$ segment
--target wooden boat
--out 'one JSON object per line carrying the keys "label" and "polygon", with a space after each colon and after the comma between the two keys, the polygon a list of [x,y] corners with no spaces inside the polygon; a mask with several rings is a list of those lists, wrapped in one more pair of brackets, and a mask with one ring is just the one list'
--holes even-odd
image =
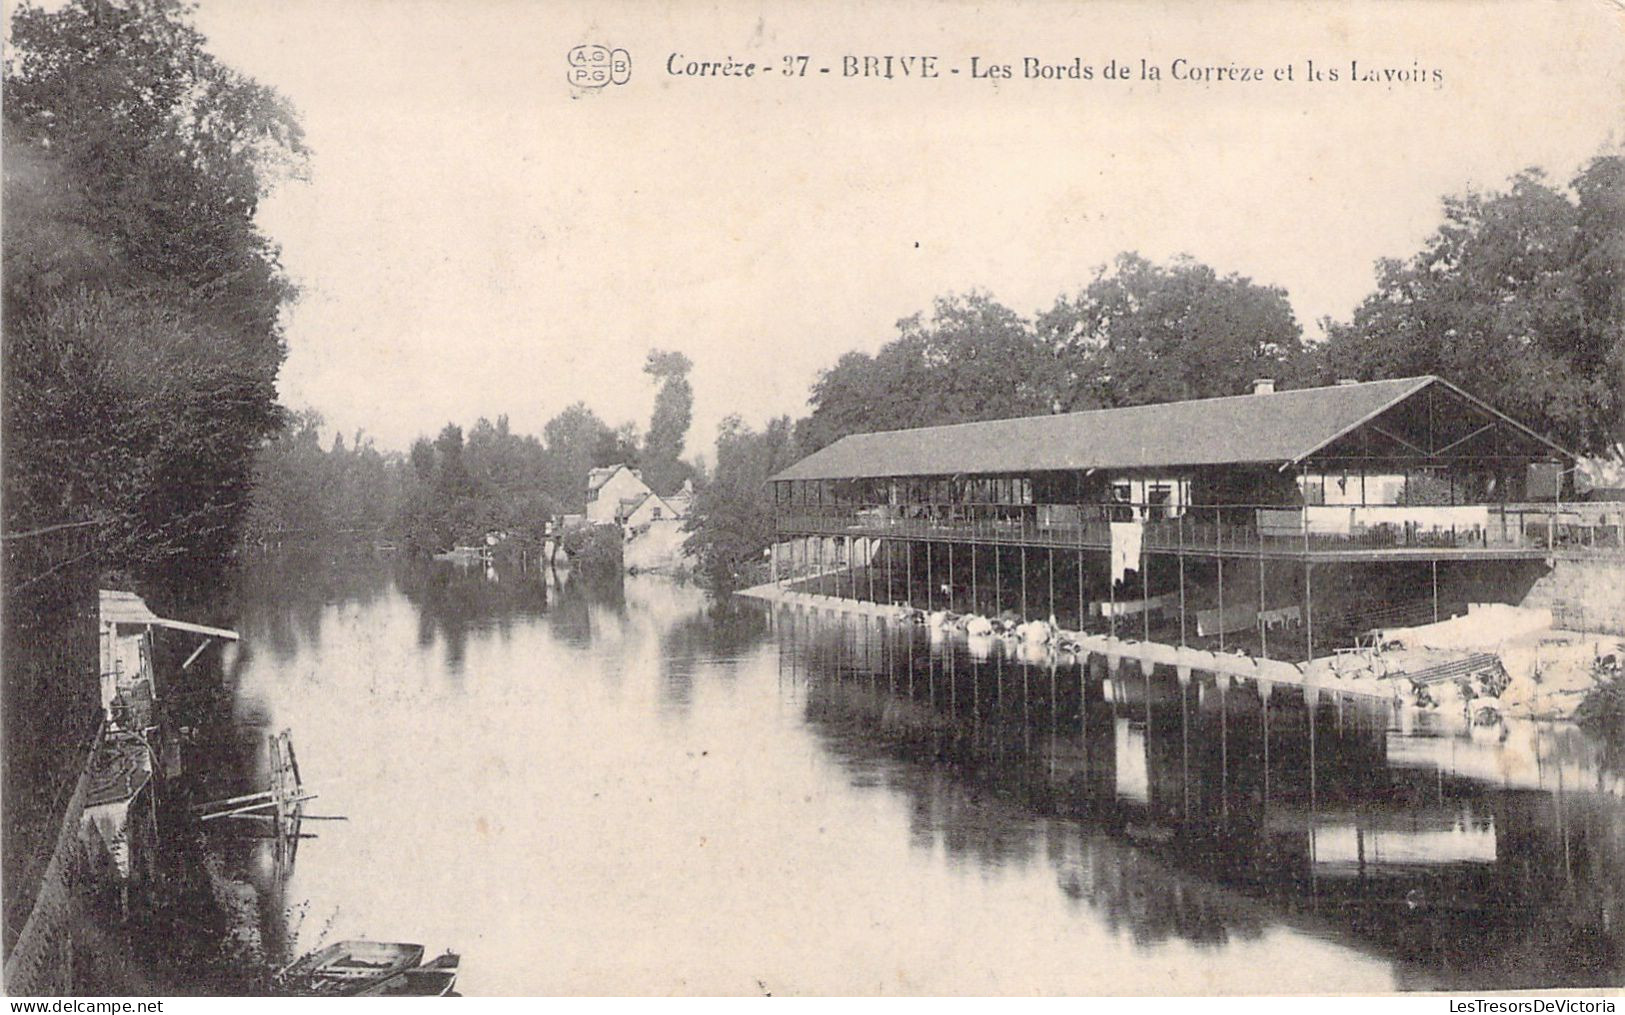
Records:
{"label": "wooden boat", "polygon": [[278,978],[302,992],[317,994],[352,994],[414,967],[421,961],[424,950],[423,945],[362,940],[357,939],[338,942],[303,957],[284,969]]}
{"label": "wooden boat", "polygon": [[383,980],[373,983],[359,992],[356,996],[446,996],[451,993],[457,978],[460,957],[454,953],[448,952],[421,966],[404,970]]}

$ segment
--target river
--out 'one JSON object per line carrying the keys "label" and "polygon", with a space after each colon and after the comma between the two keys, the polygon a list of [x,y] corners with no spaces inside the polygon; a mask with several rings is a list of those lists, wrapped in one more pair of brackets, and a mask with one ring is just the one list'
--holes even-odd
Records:
{"label": "river", "polygon": [[717,608],[699,591],[650,576],[594,586],[579,580],[349,555],[305,555],[252,561],[243,581],[238,647],[226,673],[246,739],[290,728],[315,813],[348,820],[308,823],[294,858],[278,865],[268,843],[235,851],[235,865],[264,891],[267,941],[291,954],[349,936],[414,941],[463,954],[460,991],[473,995],[604,993],[936,994],[1308,993],[1620,983],[1625,962],[1625,808],[1619,775],[1600,768],[1595,745],[1573,729],[1525,724],[1489,731],[1441,730],[1356,700],[1276,688],[1266,703],[1251,684],[1164,672],[983,653],[878,619],[743,602]]}

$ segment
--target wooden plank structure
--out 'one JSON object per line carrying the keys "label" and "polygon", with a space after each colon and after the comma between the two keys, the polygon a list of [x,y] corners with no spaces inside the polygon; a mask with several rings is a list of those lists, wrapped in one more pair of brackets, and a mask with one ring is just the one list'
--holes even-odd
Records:
{"label": "wooden plank structure", "polygon": [[200,822],[242,820],[260,823],[260,831],[252,832],[234,831],[257,838],[271,838],[275,845],[278,870],[290,869],[300,840],[316,837],[302,831],[302,822],[309,820],[346,820],[341,816],[312,815],[304,813],[304,804],[318,795],[307,791],[303,783],[289,729],[267,737],[269,768],[268,789],[203,803],[193,808]]}
{"label": "wooden plank structure", "polygon": [[1402,674],[1417,686],[1427,686],[1476,675],[1483,672],[1501,669],[1501,662],[1498,656],[1492,653],[1475,653],[1466,657]]}

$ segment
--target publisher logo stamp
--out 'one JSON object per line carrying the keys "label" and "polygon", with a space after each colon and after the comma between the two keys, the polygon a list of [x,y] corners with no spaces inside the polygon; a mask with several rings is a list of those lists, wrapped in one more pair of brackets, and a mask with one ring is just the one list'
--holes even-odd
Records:
{"label": "publisher logo stamp", "polygon": [[567,76],[571,84],[583,89],[598,89],[610,84],[619,85],[629,82],[631,70],[630,54],[624,49],[613,49],[598,45],[583,45],[572,48],[567,55],[568,69]]}

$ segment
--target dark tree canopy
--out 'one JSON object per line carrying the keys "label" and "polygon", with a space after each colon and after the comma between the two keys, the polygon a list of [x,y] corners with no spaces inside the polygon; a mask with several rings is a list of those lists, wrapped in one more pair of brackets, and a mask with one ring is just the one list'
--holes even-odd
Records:
{"label": "dark tree canopy", "polygon": [[278,266],[276,250],[253,223],[259,201],[278,178],[301,171],[306,153],[302,131],[290,106],[277,93],[217,61],[205,48],[206,39],[191,26],[189,5],[173,0],[77,0],[51,12],[28,4],[17,9],[12,25],[13,54],[6,68],[5,113],[9,137],[50,152],[80,202],[84,224],[117,252],[119,273],[129,282],[163,290],[165,300],[187,303],[224,334],[252,348],[277,338],[276,315],[293,290]]}
{"label": "dark tree canopy", "polygon": [[577,402],[563,410],[544,425],[543,440],[547,452],[545,486],[558,500],[564,512],[581,514],[585,509],[585,486],[587,473],[596,465],[606,441],[614,442],[612,429],[583,402]]}
{"label": "dark tree canopy", "polygon": [[752,565],[759,562],[775,536],[769,477],[792,464],[800,456],[789,417],[774,418],[760,433],[750,428],[735,414],[720,423],[716,447],[716,467],[711,478],[698,488],[685,529],[691,533],[684,546],[697,560],[702,573],[712,588],[734,588],[746,578]]}
{"label": "dark tree canopy", "polygon": [[1505,192],[1469,193],[1444,199],[1444,223],[1410,259],[1379,261],[1377,288],[1356,310],[1350,322],[1333,324],[1315,359],[1318,376],[1368,379],[1430,373],[1446,377],[1578,452],[1601,452],[1621,441],[1621,392],[1625,385],[1625,314],[1622,310],[1621,264],[1625,264],[1625,170],[1618,155],[1595,158],[1573,182],[1574,197],[1549,184],[1538,169],[1518,174]]}
{"label": "dark tree canopy", "polygon": [[[294,291],[252,218],[259,200],[277,178],[302,166],[304,142],[291,110],[275,93],[214,60],[189,20],[189,8],[172,0],[74,0],[54,10],[22,5],[14,14],[4,86],[5,179],[5,521],[8,532],[88,519],[95,546],[73,556],[83,582],[99,570],[133,570],[160,584],[177,580],[171,561],[187,560],[193,585],[228,553],[248,503],[255,449],[282,423],[273,384],[284,353],[277,315]],[[27,573],[34,563],[14,557],[8,591],[47,589],[65,574],[57,562],[38,574]]]}
{"label": "dark tree canopy", "polygon": [[659,383],[649,428],[645,437],[640,462],[644,478],[657,493],[670,494],[692,475],[692,470],[680,460],[692,418],[693,394],[688,376],[692,368],[691,360],[683,353],[656,349],[649,352],[643,371]]}
{"label": "dark tree canopy", "polygon": [[929,319],[919,314],[898,321],[899,336],[873,355],[849,352],[817,379],[810,398],[814,410],[800,425],[798,440],[809,453],[851,433],[973,421],[1050,411],[1055,368],[1034,340],[1026,320],[985,293],[938,298]]}
{"label": "dark tree canopy", "polygon": [[1120,255],[1110,268],[1100,267],[1093,280],[1073,297],[1063,297],[1036,321],[1037,338],[1055,360],[1056,406],[1064,411],[1174,401],[1245,393],[1254,378],[1287,379],[1302,351],[1301,331],[1283,289],[1263,286],[1236,274],[1221,276],[1211,268],[1185,257],[1163,267],[1132,253]]}
{"label": "dark tree canopy", "polygon": [[11,886],[28,851],[15,838],[31,821],[60,821],[60,787],[83,762],[83,723],[95,713],[95,635],[80,639],[100,584],[133,582],[159,606],[182,595],[215,603],[251,497],[255,453],[282,425],[274,383],[284,353],[278,315],[294,291],[252,216],[275,179],[300,167],[305,147],[292,111],[275,93],[214,60],[190,22],[188,8],[171,0],[71,0],[46,8],[20,5],[11,20],[3,89],[4,188],[3,425],[4,633],[5,883]]}

